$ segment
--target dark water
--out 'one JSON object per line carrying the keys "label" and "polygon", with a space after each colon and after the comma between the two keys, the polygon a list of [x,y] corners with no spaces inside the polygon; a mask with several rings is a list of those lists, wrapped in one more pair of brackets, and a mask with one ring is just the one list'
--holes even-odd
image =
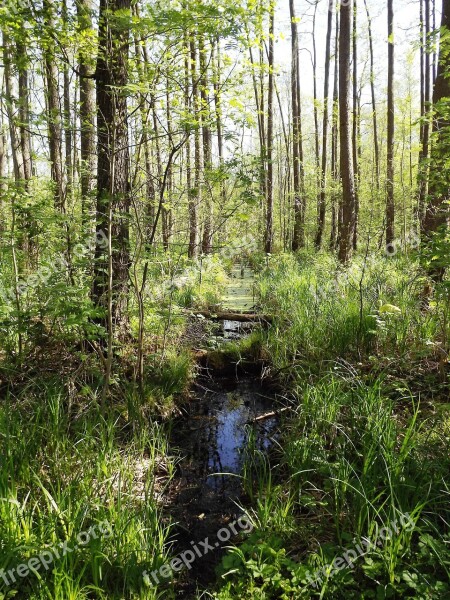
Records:
{"label": "dark water", "polygon": [[[190,547],[192,543],[207,538],[216,539],[217,531],[242,514],[242,507],[248,503],[243,487],[241,475],[247,442],[252,433],[252,444],[261,450],[268,449],[276,432],[277,418],[268,418],[255,423],[254,418],[274,410],[275,393],[260,382],[259,378],[244,378],[239,381],[217,377],[198,381],[195,390],[195,397],[186,408],[186,414],[173,426],[172,447],[177,449],[181,459],[178,465],[178,473],[173,482],[172,491],[171,512],[178,525],[174,532],[174,554]],[[185,573],[178,581],[178,598],[197,598],[193,591],[198,587],[208,587],[215,579],[215,570],[224,551],[223,547],[217,547],[214,551],[196,561],[189,573]]]}
{"label": "dark water", "polygon": [[[276,433],[277,419],[271,417],[255,422],[255,418],[273,412],[276,399],[274,391],[256,375],[243,376],[239,379],[221,376],[212,369],[207,376],[200,377],[193,387],[191,400],[183,407],[183,416],[174,422],[171,447],[180,457],[176,475],[172,483],[170,493],[170,513],[175,522],[173,551],[174,555],[207,538],[211,540],[217,539],[217,531],[240,516],[248,501],[245,494],[242,477],[246,448],[251,435],[252,448],[268,450]],[[209,587],[216,577],[215,570],[224,551],[222,545],[214,544],[214,550],[196,560],[189,572],[184,572],[177,581],[177,597],[186,599],[197,598],[196,589]],[[256,324],[233,321],[223,321],[214,342],[219,348],[250,333]],[[242,310],[249,305],[249,289],[231,286],[228,295],[232,300],[230,306],[235,310]],[[235,371],[230,363],[230,371]]]}
{"label": "dark water", "polygon": [[274,394],[268,388],[261,385],[258,379],[243,379],[238,382],[223,378],[212,381],[205,380],[203,388],[198,388],[198,398],[189,405],[187,414],[177,431],[178,443],[184,457],[181,463],[181,471],[195,479],[200,488],[211,488],[219,492],[226,492],[228,487],[235,493],[238,482],[235,476],[240,474],[242,468],[243,452],[252,428],[257,448],[263,449],[268,448],[276,423],[276,419],[270,417],[254,424],[254,419],[273,410]]}

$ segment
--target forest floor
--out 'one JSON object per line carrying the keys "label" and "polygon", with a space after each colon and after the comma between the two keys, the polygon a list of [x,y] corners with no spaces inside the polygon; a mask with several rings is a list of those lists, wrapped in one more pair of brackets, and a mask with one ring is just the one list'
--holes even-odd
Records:
{"label": "forest floor", "polygon": [[[202,271],[183,277],[183,285],[165,288],[166,297],[146,306],[147,326],[145,381],[139,390],[132,379],[134,346],[122,346],[106,409],[101,400],[103,369],[97,355],[77,341],[71,348],[66,339],[45,337],[41,330],[25,365],[2,362],[0,420],[0,598],[22,600],[167,600],[176,598],[230,600],[400,598],[426,600],[450,599],[450,488],[450,441],[447,295],[436,295],[428,310],[422,308],[420,271],[409,261],[383,259],[356,273],[357,280],[343,276],[331,257],[276,255],[241,271],[212,258],[203,262]],[[52,567],[17,577],[17,568],[50,551]],[[334,561],[361,546],[362,540],[375,542],[347,568],[333,568]],[[253,322],[217,320],[218,311],[256,315]],[[378,546],[380,532],[395,521],[404,524]],[[72,551],[55,554],[63,543]],[[97,534],[83,541],[91,530]]]}

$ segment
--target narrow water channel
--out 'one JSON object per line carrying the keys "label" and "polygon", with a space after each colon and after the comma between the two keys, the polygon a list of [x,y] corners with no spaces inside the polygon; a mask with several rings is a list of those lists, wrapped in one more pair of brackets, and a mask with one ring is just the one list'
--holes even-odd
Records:
{"label": "narrow water channel", "polygon": [[[176,522],[174,552],[180,552],[207,538],[217,541],[217,532],[242,514],[242,507],[248,502],[242,483],[242,473],[245,457],[245,450],[250,434],[255,447],[263,451],[268,450],[276,430],[277,423],[274,417],[257,419],[273,411],[276,398],[274,392],[257,374],[228,377],[209,371],[196,381],[191,400],[185,407],[183,416],[173,425],[172,446],[177,449],[180,459],[171,492],[171,514]],[[196,589],[209,585],[215,580],[215,569],[226,544],[218,544],[214,549],[196,560],[189,572],[181,573],[178,598],[195,598]],[[225,304],[234,311],[248,309],[252,301],[253,279],[246,271],[241,279],[241,269],[235,269],[236,276],[229,285]],[[241,338],[249,332],[248,324],[225,320],[222,324],[224,343]],[[239,308],[233,303],[234,298],[238,300]]]}
{"label": "narrow water channel", "polygon": [[[251,433],[254,447],[264,451],[268,449],[276,432],[276,417],[270,417],[255,422],[256,418],[273,411],[275,394],[262,385],[258,378],[245,377],[237,381],[221,377],[200,380],[195,387],[195,398],[189,404],[183,417],[174,426],[173,444],[178,450],[181,457],[172,490],[172,515],[178,523],[175,530],[176,549],[179,553],[206,538],[217,539],[217,532],[242,514],[241,506],[245,506],[248,501],[242,483],[242,470],[245,457],[245,449]],[[189,573],[184,573],[184,584],[180,590],[180,598],[189,598],[197,585],[204,586],[214,581],[216,567],[223,551],[223,547],[218,547],[196,561]]]}

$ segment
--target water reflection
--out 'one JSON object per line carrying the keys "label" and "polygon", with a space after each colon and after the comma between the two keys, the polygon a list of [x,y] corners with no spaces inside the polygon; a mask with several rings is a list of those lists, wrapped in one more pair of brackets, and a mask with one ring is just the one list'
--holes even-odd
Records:
{"label": "water reflection", "polygon": [[246,444],[249,426],[255,428],[256,445],[261,449],[266,449],[270,443],[270,438],[275,426],[275,418],[270,418],[254,424],[254,418],[273,410],[273,397],[255,382],[246,380],[234,384],[230,390],[230,381],[217,382],[223,389],[208,390],[196,401],[189,406],[190,415],[185,421],[181,431],[180,445],[185,458],[181,464],[197,479],[197,483],[222,492],[233,489],[238,485],[238,478],[232,476],[241,473],[243,456],[242,452]]}

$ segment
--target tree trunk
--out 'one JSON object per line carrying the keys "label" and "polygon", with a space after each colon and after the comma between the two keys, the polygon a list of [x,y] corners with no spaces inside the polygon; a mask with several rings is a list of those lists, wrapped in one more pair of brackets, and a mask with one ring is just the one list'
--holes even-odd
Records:
{"label": "tree trunk", "polygon": [[268,67],[269,71],[268,82],[267,126],[267,186],[266,209],[266,223],[264,241],[265,252],[270,254],[273,250],[273,188],[274,184],[273,175],[273,141],[274,97],[274,22],[275,20],[274,7],[271,7],[269,18],[269,46]]}
{"label": "tree trunk", "polygon": [[[85,222],[89,221],[93,211],[93,196],[95,184],[96,164],[95,135],[95,93],[93,75],[95,68],[95,63],[88,49],[82,47],[79,53],[79,82],[80,96],[79,109],[80,131],[80,155],[81,161],[80,172],[81,197],[83,218]],[[91,16],[92,6],[92,0],[76,0],[78,25],[81,33],[88,36],[92,29],[92,20]]]}
{"label": "tree trunk", "polygon": [[[102,249],[97,246],[95,271],[94,296],[97,305],[107,308],[112,318],[112,326],[123,332],[127,329],[127,317],[128,279],[130,263],[129,234],[130,187],[129,170],[129,151],[127,101],[124,89],[128,81],[128,58],[129,24],[124,24],[124,13],[130,10],[130,0],[101,0],[99,18],[99,49],[96,74],[97,104],[98,158],[97,193],[97,233],[111,231],[111,265],[106,264]],[[116,13],[120,11],[121,18],[119,23]],[[108,305],[105,301],[109,295]]]}
{"label": "tree trunk", "polygon": [[[158,196],[160,196],[163,183],[163,174],[161,152],[160,141],[159,137],[160,137],[158,121],[158,117],[156,109],[155,93],[152,93],[150,101],[150,105],[152,113],[153,128],[154,146],[156,165],[158,192]],[[162,220],[162,237],[164,241],[164,223]],[[151,236],[153,231],[153,227],[149,230],[150,236]],[[151,237],[147,241],[148,245],[151,241]],[[153,219],[153,224],[155,223],[155,219]],[[156,212],[155,217],[156,219]]]}
{"label": "tree trunk", "polygon": [[336,251],[338,241],[339,219],[339,208],[340,204],[337,199],[337,191],[340,182],[338,162],[338,123],[339,109],[338,88],[339,58],[339,11],[336,10],[335,21],[335,31],[334,64],[333,104],[332,117],[331,144],[331,172],[333,180],[333,185],[331,203],[332,210],[330,240],[329,247],[331,251]]}
{"label": "tree trunk", "polygon": [[373,135],[375,170],[375,181],[377,189],[379,189],[380,169],[380,158],[378,134],[377,113],[376,105],[375,88],[374,57],[372,27],[372,22],[367,4],[367,0],[364,0],[367,18],[369,43],[370,65],[370,83],[372,107]]}
{"label": "tree trunk", "polygon": [[[200,129],[196,124],[194,134],[194,187],[190,191],[190,198],[193,208],[195,205],[196,222],[198,219],[198,211],[201,204],[202,192],[201,185],[202,160],[200,138]],[[191,67],[192,93],[192,111],[194,117],[197,123],[199,119],[199,99],[197,65],[197,53],[194,39],[191,36],[190,43]],[[198,254],[198,247],[196,247],[195,254]]]}
{"label": "tree trunk", "polygon": [[213,204],[212,191],[209,183],[211,174],[212,164],[212,143],[210,125],[209,92],[209,85],[208,70],[206,56],[206,51],[203,37],[201,36],[199,40],[200,85],[202,141],[204,162],[203,160],[203,167],[205,186],[205,214],[202,243],[202,250],[203,254],[207,254],[211,253],[212,247],[213,225]]}
{"label": "tree trunk", "polygon": [[[189,226],[189,234],[188,257],[195,258],[197,254],[198,246],[197,200],[192,188],[191,159],[191,145],[189,137],[186,143],[186,181],[188,200]],[[194,66],[192,63],[192,49],[190,46],[187,30],[184,34],[184,84],[185,88],[184,93],[184,106],[186,114],[190,114],[191,108],[190,92],[191,70],[193,70],[192,81],[195,82],[196,75]],[[194,60],[195,58],[195,48],[194,50]]]}
{"label": "tree trunk", "polygon": [[[166,252],[169,248],[171,233],[172,215],[171,202],[173,179],[173,172],[172,167],[170,164],[167,171],[166,186],[166,201],[164,204],[162,211],[162,227],[163,247]],[[169,153],[172,146],[172,120],[170,108],[171,104],[170,95],[169,79],[166,79],[166,126],[169,148]]]}
{"label": "tree trunk", "polygon": [[395,125],[394,88],[394,56],[393,21],[394,17],[393,10],[393,0],[388,0],[388,69],[387,128],[387,170],[386,193],[386,247],[393,243],[395,235],[394,223],[395,219],[394,190],[394,129]]}
{"label": "tree trunk", "polygon": [[32,179],[33,173],[32,152],[30,130],[29,86],[29,82],[27,65],[28,61],[24,39],[25,31],[21,29],[20,35],[22,39],[16,44],[17,54],[18,80],[19,131],[21,152],[24,174],[26,188],[28,189],[28,182]]}
{"label": "tree trunk", "polygon": [[[72,106],[71,106],[69,65],[65,62],[63,70],[63,107],[64,121],[65,155],[66,188],[65,192],[66,200],[70,203],[73,193],[73,160],[74,150],[72,124]],[[67,0],[63,0],[62,5],[62,15],[64,28],[68,26],[68,21]]]}
{"label": "tree trunk", "polygon": [[313,78],[313,107],[314,129],[314,139],[315,161],[315,170],[317,186],[317,198],[319,195],[321,186],[320,167],[320,156],[319,127],[318,104],[317,81],[317,60],[316,37],[316,21],[318,2],[316,2],[314,8],[312,30],[312,56]]}
{"label": "tree trunk", "polygon": [[304,229],[305,209],[305,200],[302,171],[303,173],[303,161],[301,149],[301,108],[300,85],[300,73],[298,39],[298,30],[296,18],[294,0],[289,0],[290,15],[291,23],[291,90],[292,112],[292,147],[293,169],[294,213],[294,221],[292,245],[292,250],[295,251],[305,246],[305,233]]}
{"label": "tree trunk", "polygon": [[5,130],[3,126],[3,118],[0,121],[0,235],[5,231],[6,217],[3,202],[3,196],[7,190],[6,175],[7,177],[7,161],[6,152],[7,142]]}
{"label": "tree trunk", "polygon": [[330,0],[328,8],[328,16],[326,40],[325,65],[324,92],[323,122],[322,127],[322,148],[321,171],[321,184],[318,205],[318,225],[315,243],[317,249],[321,249],[323,233],[325,226],[326,204],[327,163],[328,143],[329,102],[329,87],[331,47],[331,39],[334,8],[334,0]]}
{"label": "tree trunk", "polygon": [[348,263],[352,256],[353,236],[355,224],[355,188],[352,153],[352,144],[350,116],[350,76],[351,54],[352,20],[352,1],[341,4],[340,15],[339,61],[339,114],[340,136],[340,167],[342,183],[342,220],[339,241],[339,247],[338,258],[343,263]]}
{"label": "tree trunk", "polygon": [[[219,167],[222,170],[224,166],[224,153],[222,112],[221,91],[221,57],[220,38],[216,38],[216,46],[212,49],[216,50],[217,60],[215,60],[215,55],[212,56],[213,72],[214,97],[215,105],[215,113],[217,136]],[[221,173],[220,180],[220,203],[222,208],[225,207],[227,197],[224,177],[224,173]],[[226,223],[224,223],[223,228],[225,233]]]}
{"label": "tree trunk", "polygon": [[[418,180],[418,186],[419,190],[418,199],[418,208],[419,222],[422,224],[424,216],[428,184],[428,167],[429,153],[430,131],[430,120],[431,108],[430,104],[431,94],[431,82],[433,70],[431,70],[429,41],[430,33],[430,0],[421,1],[421,46],[420,50],[421,58],[421,113],[420,142]],[[425,26],[423,26],[423,16],[424,18]]]}
{"label": "tree trunk", "polygon": [[11,68],[11,44],[9,35],[3,30],[3,51],[4,73],[5,99],[9,128],[14,175],[16,183],[23,183],[25,180],[24,164],[22,158],[20,140],[15,115],[15,110],[13,90],[13,82]]}
{"label": "tree trunk", "polygon": [[354,0],[352,41],[353,49],[353,75],[352,79],[353,89],[352,126],[352,141],[353,159],[355,178],[355,223],[353,235],[353,250],[357,249],[359,214],[359,207],[360,203],[359,196],[359,135],[358,136],[359,129],[360,109],[359,105],[358,82],[358,75],[357,28],[357,0]]}
{"label": "tree trunk", "polygon": [[[62,159],[62,134],[59,91],[58,70],[54,49],[54,40],[49,34],[43,41],[43,51],[46,86],[47,114],[49,137],[49,152],[50,156],[52,180],[54,184],[54,200],[55,208],[61,212],[65,212],[65,204]],[[55,9],[53,0],[43,0],[43,6],[45,25],[48,31],[53,31],[55,27]]]}
{"label": "tree trunk", "polygon": [[[441,46],[439,55],[437,75],[433,94],[434,116],[433,125],[434,143],[432,147],[430,158],[431,163],[428,196],[428,202],[423,223],[423,243],[428,244],[436,233],[448,226],[449,211],[448,207],[449,191],[449,182],[448,157],[450,153],[450,81],[448,77],[448,72],[450,68],[448,35],[450,30],[450,0],[443,0],[442,4],[441,39]],[[444,274],[445,267],[441,265],[429,269],[430,275],[437,281],[441,280]]]}

